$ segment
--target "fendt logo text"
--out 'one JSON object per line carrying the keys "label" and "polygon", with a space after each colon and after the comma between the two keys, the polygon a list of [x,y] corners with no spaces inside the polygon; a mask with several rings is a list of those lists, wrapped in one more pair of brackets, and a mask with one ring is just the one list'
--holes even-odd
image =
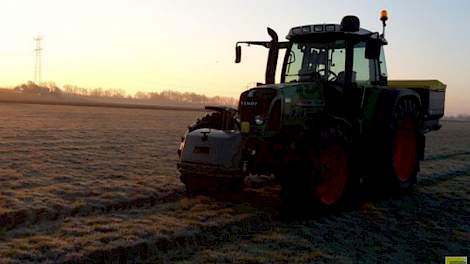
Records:
{"label": "fendt logo text", "polygon": [[255,106],[259,103],[258,102],[254,101],[241,101],[241,106]]}

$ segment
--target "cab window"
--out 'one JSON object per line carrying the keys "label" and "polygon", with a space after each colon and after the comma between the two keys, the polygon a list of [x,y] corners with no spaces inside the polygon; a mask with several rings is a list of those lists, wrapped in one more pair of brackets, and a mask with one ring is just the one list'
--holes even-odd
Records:
{"label": "cab window", "polygon": [[361,42],[354,46],[353,76],[352,81],[358,83],[364,83],[375,84],[387,77],[387,72],[383,47],[382,47],[380,56],[378,60],[369,59],[365,58],[365,43]]}
{"label": "cab window", "polygon": [[385,57],[384,50],[383,46],[382,45],[380,57],[379,59],[380,69],[380,74],[382,78],[386,78],[388,76],[387,74],[387,70]]}
{"label": "cab window", "polygon": [[337,41],[323,42],[305,42],[293,43],[288,57],[285,74],[285,82],[299,82],[314,81],[320,79],[331,81],[339,81],[343,75],[344,77],[345,65],[345,54],[346,52],[344,40],[335,40]]}
{"label": "cab window", "polygon": [[354,57],[353,68],[352,81],[355,82],[371,82],[372,80],[371,76],[373,76],[376,74],[371,74],[371,65],[373,69],[373,61],[365,58],[365,44],[366,43],[362,42],[354,46],[354,52],[353,59]]}

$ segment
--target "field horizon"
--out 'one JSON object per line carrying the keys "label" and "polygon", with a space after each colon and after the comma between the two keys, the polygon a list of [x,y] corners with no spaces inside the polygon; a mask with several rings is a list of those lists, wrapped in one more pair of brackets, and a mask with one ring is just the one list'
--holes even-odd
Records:
{"label": "field horizon", "polygon": [[[51,94],[39,95],[41,94],[22,93],[14,92],[14,89],[0,88],[0,103],[27,104],[50,105],[97,107],[125,108],[132,109],[166,110],[199,111],[204,111],[204,106],[209,105],[223,105],[218,103],[211,104],[176,102],[158,102],[133,98],[120,98],[101,96],[85,96],[75,95],[59,96]],[[462,113],[452,114],[443,116],[445,120],[470,121],[470,114]],[[236,105],[225,105],[236,108]]]}

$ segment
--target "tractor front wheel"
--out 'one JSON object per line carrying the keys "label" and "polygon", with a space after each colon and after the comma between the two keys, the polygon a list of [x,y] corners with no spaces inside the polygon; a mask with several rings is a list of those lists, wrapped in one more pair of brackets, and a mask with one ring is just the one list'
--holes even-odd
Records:
{"label": "tractor front wheel", "polygon": [[352,168],[352,156],[350,139],[341,131],[335,131],[337,132],[327,136],[324,136],[328,133],[313,134],[307,136],[302,139],[292,143],[285,156],[281,179],[281,194],[282,198],[290,208],[297,210],[313,207],[317,209],[332,210],[338,209],[354,200],[353,193],[357,188],[356,182]]}

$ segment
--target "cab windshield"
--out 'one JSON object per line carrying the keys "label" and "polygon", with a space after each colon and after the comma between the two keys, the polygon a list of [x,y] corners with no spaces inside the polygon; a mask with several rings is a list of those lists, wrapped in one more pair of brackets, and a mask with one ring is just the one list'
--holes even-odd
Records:
{"label": "cab windshield", "polygon": [[321,79],[334,82],[340,82],[344,81],[344,76],[346,55],[345,40],[335,40],[337,41],[316,43],[310,42],[298,42],[292,44],[288,58],[285,73],[285,82],[306,82]]}

